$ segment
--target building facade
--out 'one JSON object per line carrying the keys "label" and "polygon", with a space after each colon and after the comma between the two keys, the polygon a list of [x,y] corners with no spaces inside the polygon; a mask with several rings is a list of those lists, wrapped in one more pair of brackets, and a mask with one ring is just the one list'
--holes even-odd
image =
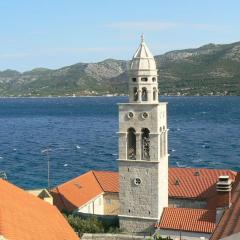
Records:
{"label": "building facade", "polygon": [[167,103],[159,103],[158,94],[158,74],[154,58],[142,37],[140,45],[132,59],[129,71],[129,103],[119,104],[119,160],[118,158],[120,191],[119,195],[120,203],[120,213],[119,217],[120,223],[120,227],[124,230],[130,232],[142,232],[149,231],[159,219],[162,213],[164,207],[168,207],[168,161],[167,110]]}

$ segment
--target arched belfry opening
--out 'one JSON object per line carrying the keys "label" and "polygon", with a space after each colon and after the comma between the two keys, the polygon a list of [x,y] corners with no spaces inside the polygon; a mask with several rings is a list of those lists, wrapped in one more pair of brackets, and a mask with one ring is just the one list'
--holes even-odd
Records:
{"label": "arched belfry opening", "polygon": [[156,223],[156,220],[161,218],[164,208],[168,207],[168,183],[167,179],[168,175],[167,132],[167,104],[163,102],[159,103],[158,72],[154,58],[142,36],[141,42],[130,63],[129,68],[129,102],[125,103],[119,104],[119,156],[118,161],[120,178],[119,179],[119,221],[120,229],[124,229],[128,232],[142,233],[149,229]]}
{"label": "arched belfry opening", "polygon": [[138,100],[138,91],[137,87],[134,87],[133,92],[133,94],[134,98],[133,96],[135,102],[136,101]]}
{"label": "arched belfry opening", "polygon": [[142,160],[150,160],[150,132],[148,128],[143,128],[141,132],[142,138]]}
{"label": "arched belfry opening", "polygon": [[136,132],[134,128],[130,128],[128,129],[127,138],[127,151],[128,159],[135,160],[136,160]]}
{"label": "arched belfry opening", "polygon": [[142,89],[142,101],[147,101],[148,100],[147,91],[147,90],[144,86]]}

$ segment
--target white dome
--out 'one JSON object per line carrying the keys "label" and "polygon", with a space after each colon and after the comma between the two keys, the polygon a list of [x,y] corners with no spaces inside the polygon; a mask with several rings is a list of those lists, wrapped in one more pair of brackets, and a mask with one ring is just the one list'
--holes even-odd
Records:
{"label": "white dome", "polygon": [[139,47],[133,57],[132,62],[131,60],[130,70],[140,71],[143,70],[156,70],[156,64],[153,56],[146,44],[143,38],[143,36]]}

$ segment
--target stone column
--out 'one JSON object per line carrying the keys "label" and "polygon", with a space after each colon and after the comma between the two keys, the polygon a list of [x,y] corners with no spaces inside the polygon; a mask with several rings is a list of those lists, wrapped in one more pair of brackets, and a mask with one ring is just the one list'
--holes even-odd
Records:
{"label": "stone column", "polygon": [[147,98],[148,102],[151,102],[149,103],[153,102],[153,99],[152,90],[147,90]]}
{"label": "stone column", "polygon": [[140,103],[142,100],[142,90],[138,90],[138,102]]}
{"label": "stone column", "polygon": [[141,160],[142,158],[142,148],[141,144],[142,146],[141,141],[142,133],[140,132],[136,132],[136,160]]}
{"label": "stone column", "polygon": [[119,136],[119,159],[123,160],[127,160],[128,156],[127,155],[127,148],[128,148],[127,144],[128,146],[127,141],[127,132],[118,132]]}

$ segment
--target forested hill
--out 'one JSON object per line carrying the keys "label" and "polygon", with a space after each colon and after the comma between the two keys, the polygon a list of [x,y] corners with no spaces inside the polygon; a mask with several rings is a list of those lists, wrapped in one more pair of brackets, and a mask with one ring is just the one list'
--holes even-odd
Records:
{"label": "forested hill", "polygon": [[[159,70],[159,85],[161,94],[170,95],[240,95],[240,42],[229,44],[210,44],[194,49],[179,50],[168,52],[162,55],[154,56]],[[0,96],[48,96],[91,95],[118,94],[123,94],[127,93],[127,71],[128,61],[109,59],[96,63],[80,63],[54,70],[43,68],[39,68],[29,71],[21,73],[17,71],[11,70],[0,71]]]}

